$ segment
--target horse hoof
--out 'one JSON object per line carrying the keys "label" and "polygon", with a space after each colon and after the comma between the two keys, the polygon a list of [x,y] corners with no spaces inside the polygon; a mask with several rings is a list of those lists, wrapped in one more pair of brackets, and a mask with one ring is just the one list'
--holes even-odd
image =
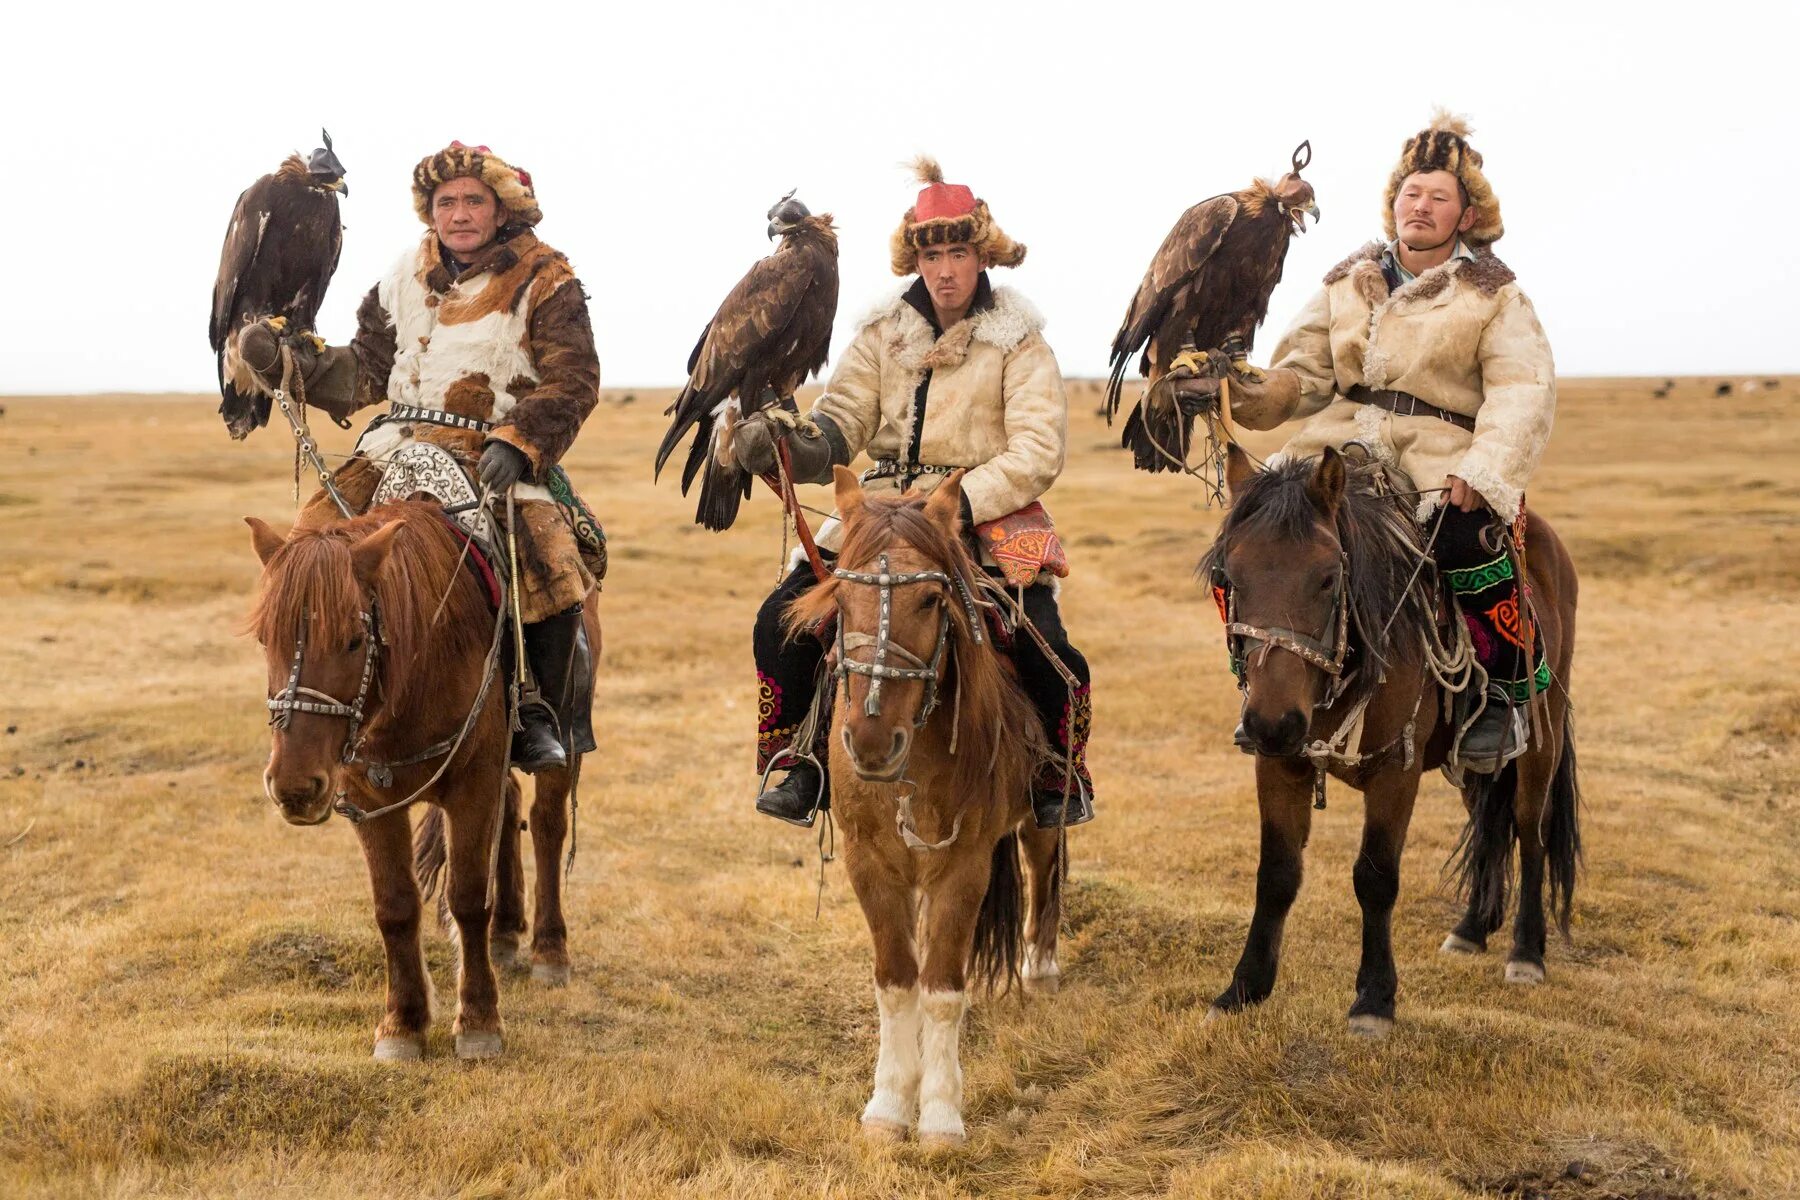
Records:
{"label": "horse hoof", "polygon": [[1048,996],[1055,995],[1060,991],[1060,974],[1056,973],[1033,977],[1028,977],[1023,980],[1024,989],[1027,994]]}
{"label": "horse hoof", "polygon": [[495,939],[490,942],[490,962],[497,971],[518,971],[526,969],[529,964],[527,960],[521,958],[519,943],[515,940],[503,940]]}
{"label": "horse hoof", "polygon": [[1455,933],[1450,933],[1440,947],[1440,953],[1447,954],[1470,955],[1476,955],[1484,952],[1486,947],[1462,937]]}
{"label": "horse hoof", "polygon": [[1359,1014],[1348,1017],[1348,1032],[1354,1036],[1376,1040],[1385,1039],[1394,1029],[1394,1019],[1371,1014]]}
{"label": "horse hoof", "polygon": [[456,1034],[455,1045],[456,1053],[459,1059],[469,1061],[496,1058],[502,1053],[502,1035],[498,1032],[466,1032]]}
{"label": "horse hoof", "polygon": [[1204,1023],[1209,1024],[1228,1019],[1233,1014],[1215,1004],[1208,1008],[1203,1019]]}
{"label": "horse hoof", "polygon": [[539,984],[550,987],[560,987],[568,985],[571,978],[571,966],[567,963],[554,963],[540,962],[532,965],[530,971],[532,980]]}
{"label": "horse hoof", "polygon": [[878,1144],[897,1144],[906,1141],[908,1130],[905,1125],[889,1121],[874,1119],[864,1119],[861,1123],[862,1132],[867,1141]]}
{"label": "horse hoof", "polygon": [[389,1035],[378,1038],[374,1046],[373,1057],[376,1061],[387,1062],[417,1061],[423,1057],[424,1041],[422,1035]]}
{"label": "horse hoof", "polygon": [[919,1135],[919,1143],[922,1149],[929,1151],[943,1151],[959,1149],[966,1143],[966,1134],[960,1127],[951,1129],[928,1131],[921,1129]]}
{"label": "horse hoof", "polygon": [[1535,986],[1543,983],[1546,977],[1545,968],[1541,965],[1525,961],[1510,961],[1506,964],[1504,978],[1506,983]]}

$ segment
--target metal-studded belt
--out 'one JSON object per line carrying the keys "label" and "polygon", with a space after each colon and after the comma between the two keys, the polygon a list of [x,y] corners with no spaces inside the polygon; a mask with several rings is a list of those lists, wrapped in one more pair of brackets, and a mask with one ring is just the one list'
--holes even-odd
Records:
{"label": "metal-studded belt", "polygon": [[895,477],[904,475],[911,477],[929,474],[946,476],[965,467],[918,464],[904,464],[894,459],[878,459],[874,467],[862,474],[861,481],[865,484],[876,479]]}
{"label": "metal-studded belt", "polygon": [[493,423],[439,409],[430,409],[392,402],[386,417],[387,421],[425,423],[480,432],[487,432],[495,428]]}
{"label": "metal-studded belt", "polygon": [[1345,398],[1353,402],[1374,405],[1399,415],[1411,415],[1435,417],[1470,432],[1476,430],[1475,418],[1447,410],[1402,391],[1373,389],[1358,384],[1350,389]]}

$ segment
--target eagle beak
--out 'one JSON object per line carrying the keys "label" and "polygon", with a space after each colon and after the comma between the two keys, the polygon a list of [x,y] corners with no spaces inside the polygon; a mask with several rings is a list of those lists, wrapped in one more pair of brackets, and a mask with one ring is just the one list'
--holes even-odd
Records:
{"label": "eagle beak", "polygon": [[335,190],[347,198],[348,192],[347,182],[340,177],[335,184]]}
{"label": "eagle beak", "polygon": [[770,240],[774,240],[777,237],[786,233],[792,226],[784,225],[772,220],[767,227],[767,235]]}

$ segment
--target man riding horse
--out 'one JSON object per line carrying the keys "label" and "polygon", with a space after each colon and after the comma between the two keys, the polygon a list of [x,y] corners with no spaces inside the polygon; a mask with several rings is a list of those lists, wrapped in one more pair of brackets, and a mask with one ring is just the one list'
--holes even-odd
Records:
{"label": "man riding horse", "polygon": [[[1526,488],[1551,434],[1556,394],[1552,350],[1530,302],[1491,247],[1503,234],[1500,207],[1462,120],[1440,113],[1429,127],[1408,140],[1387,184],[1384,217],[1388,239],[1369,243],[1335,267],[1284,336],[1267,375],[1230,383],[1231,418],[1252,429],[1270,429],[1296,416],[1307,420],[1280,453],[1288,458],[1318,455],[1325,447],[1359,446],[1398,478],[1398,490],[1421,489],[1416,515],[1429,531],[1437,513],[1432,555],[1461,607],[1476,656],[1489,678],[1488,694],[1465,696],[1465,714],[1481,709],[1463,735],[1457,758],[1467,770],[1493,772],[1525,748],[1524,703],[1551,683],[1549,667],[1533,647],[1506,534],[1520,528]],[[1191,395],[1217,390],[1216,381],[1181,385]]]}
{"label": "man riding horse", "polygon": [[[299,340],[293,354],[306,401],[341,421],[364,407],[389,402],[358,440],[356,456],[334,473],[334,486],[355,513],[367,508],[391,455],[416,440],[445,448],[498,496],[512,490],[516,502],[520,613],[535,696],[522,705],[512,753],[514,765],[531,773],[567,766],[569,754],[592,751],[590,661],[581,613],[601,565],[596,538],[578,543],[577,528],[592,521],[557,467],[598,398],[599,369],[584,292],[567,259],[532,232],[541,217],[530,176],[483,147],[455,142],[420,161],[413,174],[414,207],[428,231],[365,296],[358,310],[358,330],[350,346],[317,349]],[[259,325],[244,333],[244,355],[273,385],[282,373],[277,333]],[[334,501],[322,490],[301,510],[301,524],[321,524],[340,517]]]}
{"label": "man riding horse", "polygon": [[[1067,402],[1057,361],[1041,333],[1044,318],[1014,289],[991,286],[987,268],[1019,265],[1027,248],[1007,237],[969,187],[944,183],[935,161],[918,163],[923,189],[890,239],[894,274],[918,277],[864,320],[809,417],[819,434],[802,427],[798,436],[759,412],[733,430],[732,453],[743,470],[760,475],[776,469],[775,439],[787,436],[797,482],[824,482],[865,449],[877,464],[862,477],[869,494],[932,491],[957,467],[968,470],[961,483],[964,529],[978,532],[982,566],[1011,587],[1049,652],[1022,628],[1013,637],[1012,652],[1022,686],[1033,700],[1056,758],[1038,773],[1032,788],[1035,819],[1042,829],[1065,824],[1075,825],[1093,816],[1092,787],[1084,759],[1090,709],[1088,665],[1066,636],[1048,574],[1067,573],[1061,547],[1038,500],[1059,476],[1065,461]],[[792,745],[813,701],[825,648],[814,637],[785,638],[780,618],[786,606],[816,582],[811,565],[801,562],[764,602],[756,620],[753,645],[760,685],[758,767],[791,765],[784,780],[758,798],[758,811],[807,827],[828,796],[828,781],[814,757],[819,747]],[[842,538],[841,523],[834,518],[821,527],[818,545],[833,558]]]}

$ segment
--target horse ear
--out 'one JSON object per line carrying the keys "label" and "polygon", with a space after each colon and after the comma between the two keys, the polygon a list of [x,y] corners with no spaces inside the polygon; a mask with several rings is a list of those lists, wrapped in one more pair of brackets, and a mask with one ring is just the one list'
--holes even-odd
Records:
{"label": "horse ear", "polygon": [[1234,498],[1247,486],[1257,473],[1258,469],[1247,452],[1234,441],[1226,445],[1225,480],[1228,491]]}
{"label": "horse ear", "polygon": [[386,523],[373,533],[360,540],[351,547],[352,568],[356,578],[364,587],[373,587],[395,539],[404,522],[398,518]]}
{"label": "horse ear", "polygon": [[1314,505],[1327,520],[1334,519],[1343,497],[1346,483],[1346,473],[1342,454],[1328,445],[1324,450],[1307,484],[1307,492]]}
{"label": "horse ear", "polygon": [[856,474],[843,465],[837,465],[833,470],[836,508],[840,519],[847,521],[853,512],[860,509],[864,500],[864,491]]}
{"label": "horse ear", "polygon": [[254,547],[262,563],[266,565],[274,555],[285,543],[285,538],[265,522],[255,516],[245,516],[244,520],[251,530]]}
{"label": "horse ear", "polygon": [[927,499],[924,508],[927,518],[955,537],[960,535],[963,495],[961,484],[966,471],[959,469],[950,473],[941,485],[934,489]]}

